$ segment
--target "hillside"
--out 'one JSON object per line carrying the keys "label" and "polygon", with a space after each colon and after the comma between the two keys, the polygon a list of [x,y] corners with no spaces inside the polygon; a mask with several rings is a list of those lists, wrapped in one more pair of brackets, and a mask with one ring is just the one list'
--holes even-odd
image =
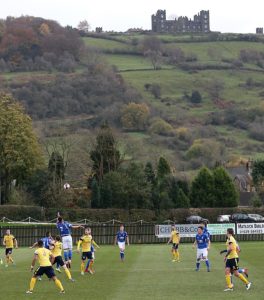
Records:
{"label": "hillside", "polygon": [[[235,41],[191,42],[186,38],[187,42],[178,43],[166,36],[159,37],[166,40],[161,46],[172,49],[179,48],[185,53],[196,56],[197,61],[189,63],[189,67],[186,71],[181,65],[172,66],[163,62],[160,70],[154,70],[150,62],[146,57],[136,54],[126,54],[136,52],[135,47],[130,44],[132,39],[144,39],[140,36],[131,37],[119,36],[117,41],[90,37],[85,39],[86,45],[98,47],[110,64],[116,66],[122,77],[140,92],[145,100],[153,109],[176,129],[183,127],[194,137],[186,137],[192,139],[204,139],[220,143],[225,149],[225,160],[235,156],[255,157],[260,155],[263,150],[263,140],[260,136],[256,139],[250,128],[257,114],[262,119],[264,108],[263,81],[264,69],[250,60],[237,68],[232,63],[240,58],[240,51],[249,49],[252,51],[261,53],[264,49],[263,43]],[[178,155],[183,156],[189,148],[184,145],[180,145],[171,138],[162,136],[158,140],[166,154],[175,159]],[[192,103],[186,99],[185,94],[191,94],[193,90],[198,90],[201,94],[203,99],[201,103],[197,104]],[[146,89],[145,84],[159,84],[161,91],[161,95],[158,100]],[[210,86],[215,82],[221,82],[222,89],[218,99],[212,100]],[[146,145],[153,137],[147,133],[136,134],[130,132],[130,136],[135,137]],[[120,42],[123,38],[124,43]]]}
{"label": "hillside", "polygon": [[[10,66],[0,61],[1,75],[1,88],[10,90],[24,105],[34,119],[36,130],[44,143],[51,143],[59,137],[73,142],[66,179],[76,185],[84,184],[89,168],[89,150],[99,124],[107,119],[114,128],[119,141],[119,145],[126,160],[146,161],[150,160],[155,162],[162,155],[166,157],[174,167],[175,172],[184,172],[191,176],[201,165],[205,164],[211,167],[220,162],[236,162],[244,157],[256,158],[263,154],[264,146],[264,46],[262,40],[246,41],[239,36],[221,36],[222,40],[210,40],[205,36],[155,36],[154,48],[144,49],[150,36],[122,34],[124,35],[93,35],[82,38],[80,45],[85,45],[78,57],[68,56],[63,53],[58,55],[63,63],[41,68],[38,59],[29,70],[20,69],[10,70]],[[150,112],[144,128],[128,128],[120,121],[122,117],[122,108],[130,102],[146,103]],[[160,55],[153,66],[153,53],[147,52],[156,48]],[[55,93],[58,80],[60,88],[59,96]],[[59,108],[66,104],[67,108],[64,112]],[[27,95],[35,95],[29,102]],[[47,54],[44,59],[52,59]]]}

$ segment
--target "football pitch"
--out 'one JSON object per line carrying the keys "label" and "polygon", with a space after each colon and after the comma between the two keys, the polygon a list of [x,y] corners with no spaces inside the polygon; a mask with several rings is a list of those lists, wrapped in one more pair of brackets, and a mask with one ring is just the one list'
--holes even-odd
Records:
{"label": "football pitch", "polygon": [[[77,281],[73,283],[68,281],[64,272],[58,275],[64,286],[66,293],[61,295],[54,283],[49,281],[46,277],[41,281],[37,283],[33,294],[24,294],[28,290],[31,274],[29,270],[34,250],[23,248],[15,250],[13,256],[16,262],[16,266],[10,266],[0,265],[0,278],[1,290],[0,299],[6,300],[35,299],[57,299],[74,299],[78,300],[91,299],[177,299],[214,299],[264,299],[264,262],[263,258],[264,248],[264,242],[241,242],[240,246],[242,250],[240,257],[240,266],[249,269],[249,279],[253,284],[250,290],[246,291],[245,286],[236,277],[234,281],[235,287],[233,292],[223,292],[225,284],[223,256],[219,256],[219,251],[225,248],[224,243],[213,243],[209,255],[211,263],[211,273],[207,272],[203,262],[199,272],[195,272],[195,262],[196,250],[192,250],[192,244],[180,244],[181,263],[175,263],[171,262],[170,245],[132,245],[126,248],[126,263],[120,263],[118,248],[113,246],[102,246],[96,253],[95,267],[96,275],[80,275],[80,255],[75,252],[71,271],[73,276]],[[3,259],[4,248],[1,255]]]}

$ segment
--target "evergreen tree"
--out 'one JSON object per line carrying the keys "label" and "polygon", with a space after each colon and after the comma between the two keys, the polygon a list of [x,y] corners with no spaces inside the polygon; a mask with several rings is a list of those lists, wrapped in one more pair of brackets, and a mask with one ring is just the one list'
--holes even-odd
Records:
{"label": "evergreen tree", "polygon": [[128,193],[128,179],[125,174],[116,171],[112,171],[107,173],[104,177],[102,182],[100,186],[100,193],[101,207],[104,208],[120,208],[127,209],[129,208]]}
{"label": "evergreen tree", "polygon": [[253,181],[256,187],[257,187],[261,186],[264,181],[264,160],[258,160],[253,163],[253,168],[252,173]]}
{"label": "evergreen tree", "polygon": [[169,164],[165,158],[161,157],[160,158],[158,164],[157,170],[157,174],[158,180],[161,180],[166,177],[166,176],[171,174],[171,169]]}
{"label": "evergreen tree", "polygon": [[100,202],[100,188],[98,184],[96,179],[95,178],[92,180],[91,187],[92,194],[91,197],[91,207],[94,208],[100,208],[101,203]]}
{"label": "evergreen tree", "polygon": [[192,183],[190,197],[190,203],[192,207],[214,207],[215,200],[214,193],[214,179],[211,173],[207,168],[203,167],[199,172]]}
{"label": "evergreen tree", "polygon": [[145,166],[144,173],[145,171],[145,176],[148,182],[153,185],[154,183],[155,185],[155,177],[156,179],[155,173],[153,169],[152,163],[151,162],[147,162]]}
{"label": "evergreen tree", "polygon": [[190,98],[191,102],[196,104],[201,103],[202,99],[202,97],[200,93],[198,92],[200,91],[193,91],[191,96]]}
{"label": "evergreen tree", "polygon": [[112,131],[110,127],[106,124],[102,125],[98,134],[96,138],[96,144],[90,153],[90,157],[93,163],[92,169],[99,183],[101,183],[105,174],[112,171],[116,171],[119,167],[121,163],[121,156],[120,152],[117,148],[117,143]]}
{"label": "evergreen tree", "polygon": [[179,188],[177,197],[176,208],[189,208],[190,206],[190,200],[186,195],[181,188]]}
{"label": "evergreen tree", "polygon": [[238,204],[238,193],[233,182],[231,178],[223,167],[217,167],[213,172],[214,184],[215,206],[216,207],[236,207]]}

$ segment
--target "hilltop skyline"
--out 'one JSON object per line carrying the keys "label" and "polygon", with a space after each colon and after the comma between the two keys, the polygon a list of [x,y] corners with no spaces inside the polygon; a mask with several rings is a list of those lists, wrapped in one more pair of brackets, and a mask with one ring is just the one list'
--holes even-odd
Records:
{"label": "hilltop skyline", "polygon": [[250,6],[246,3],[233,2],[225,0],[221,2],[213,3],[209,0],[202,0],[198,1],[192,0],[187,0],[182,3],[166,0],[140,1],[136,0],[132,2],[117,0],[110,1],[103,0],[99,2],[91,1],[73,0],[56,0],[41,0],[37,1],[33,0],[10,0],[1,6],[0,18],[5,18],[8,16],[14,16],[29,15],[51,19],[58,21],[63,26],[69,25],[76,27],[80,21],[86,19],[94,30],[98,26],[102,26],[104,30],[125,31],[129,28],[136,28],[151,29],[151,15],[159,9],[166,9],[168,18],[174,18],[180,16],[186,16],[191,19],[199,10],[210,10],[211,31],[246,33],[255,33],[256,27],[264,27],[264,23],[263,12],[264,4],[256,0],[250,1]]}

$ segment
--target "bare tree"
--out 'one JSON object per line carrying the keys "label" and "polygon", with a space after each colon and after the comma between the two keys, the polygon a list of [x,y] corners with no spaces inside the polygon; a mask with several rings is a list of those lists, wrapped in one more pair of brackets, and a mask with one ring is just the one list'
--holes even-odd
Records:
{"label": "bare tree", "polygon": [[88,33],[90,28],[90,25],[87,20],[84,20],[80,21],[77,27],[80,31],[82,31],[86,33]]}
{"label": "bare tree", "polygon": [[224,89],[225,86],[223,81],[218,79],[215,79],[211,81],[208,88],[209,95],[211,96],[212,100],[217,101],[221,99]]}

